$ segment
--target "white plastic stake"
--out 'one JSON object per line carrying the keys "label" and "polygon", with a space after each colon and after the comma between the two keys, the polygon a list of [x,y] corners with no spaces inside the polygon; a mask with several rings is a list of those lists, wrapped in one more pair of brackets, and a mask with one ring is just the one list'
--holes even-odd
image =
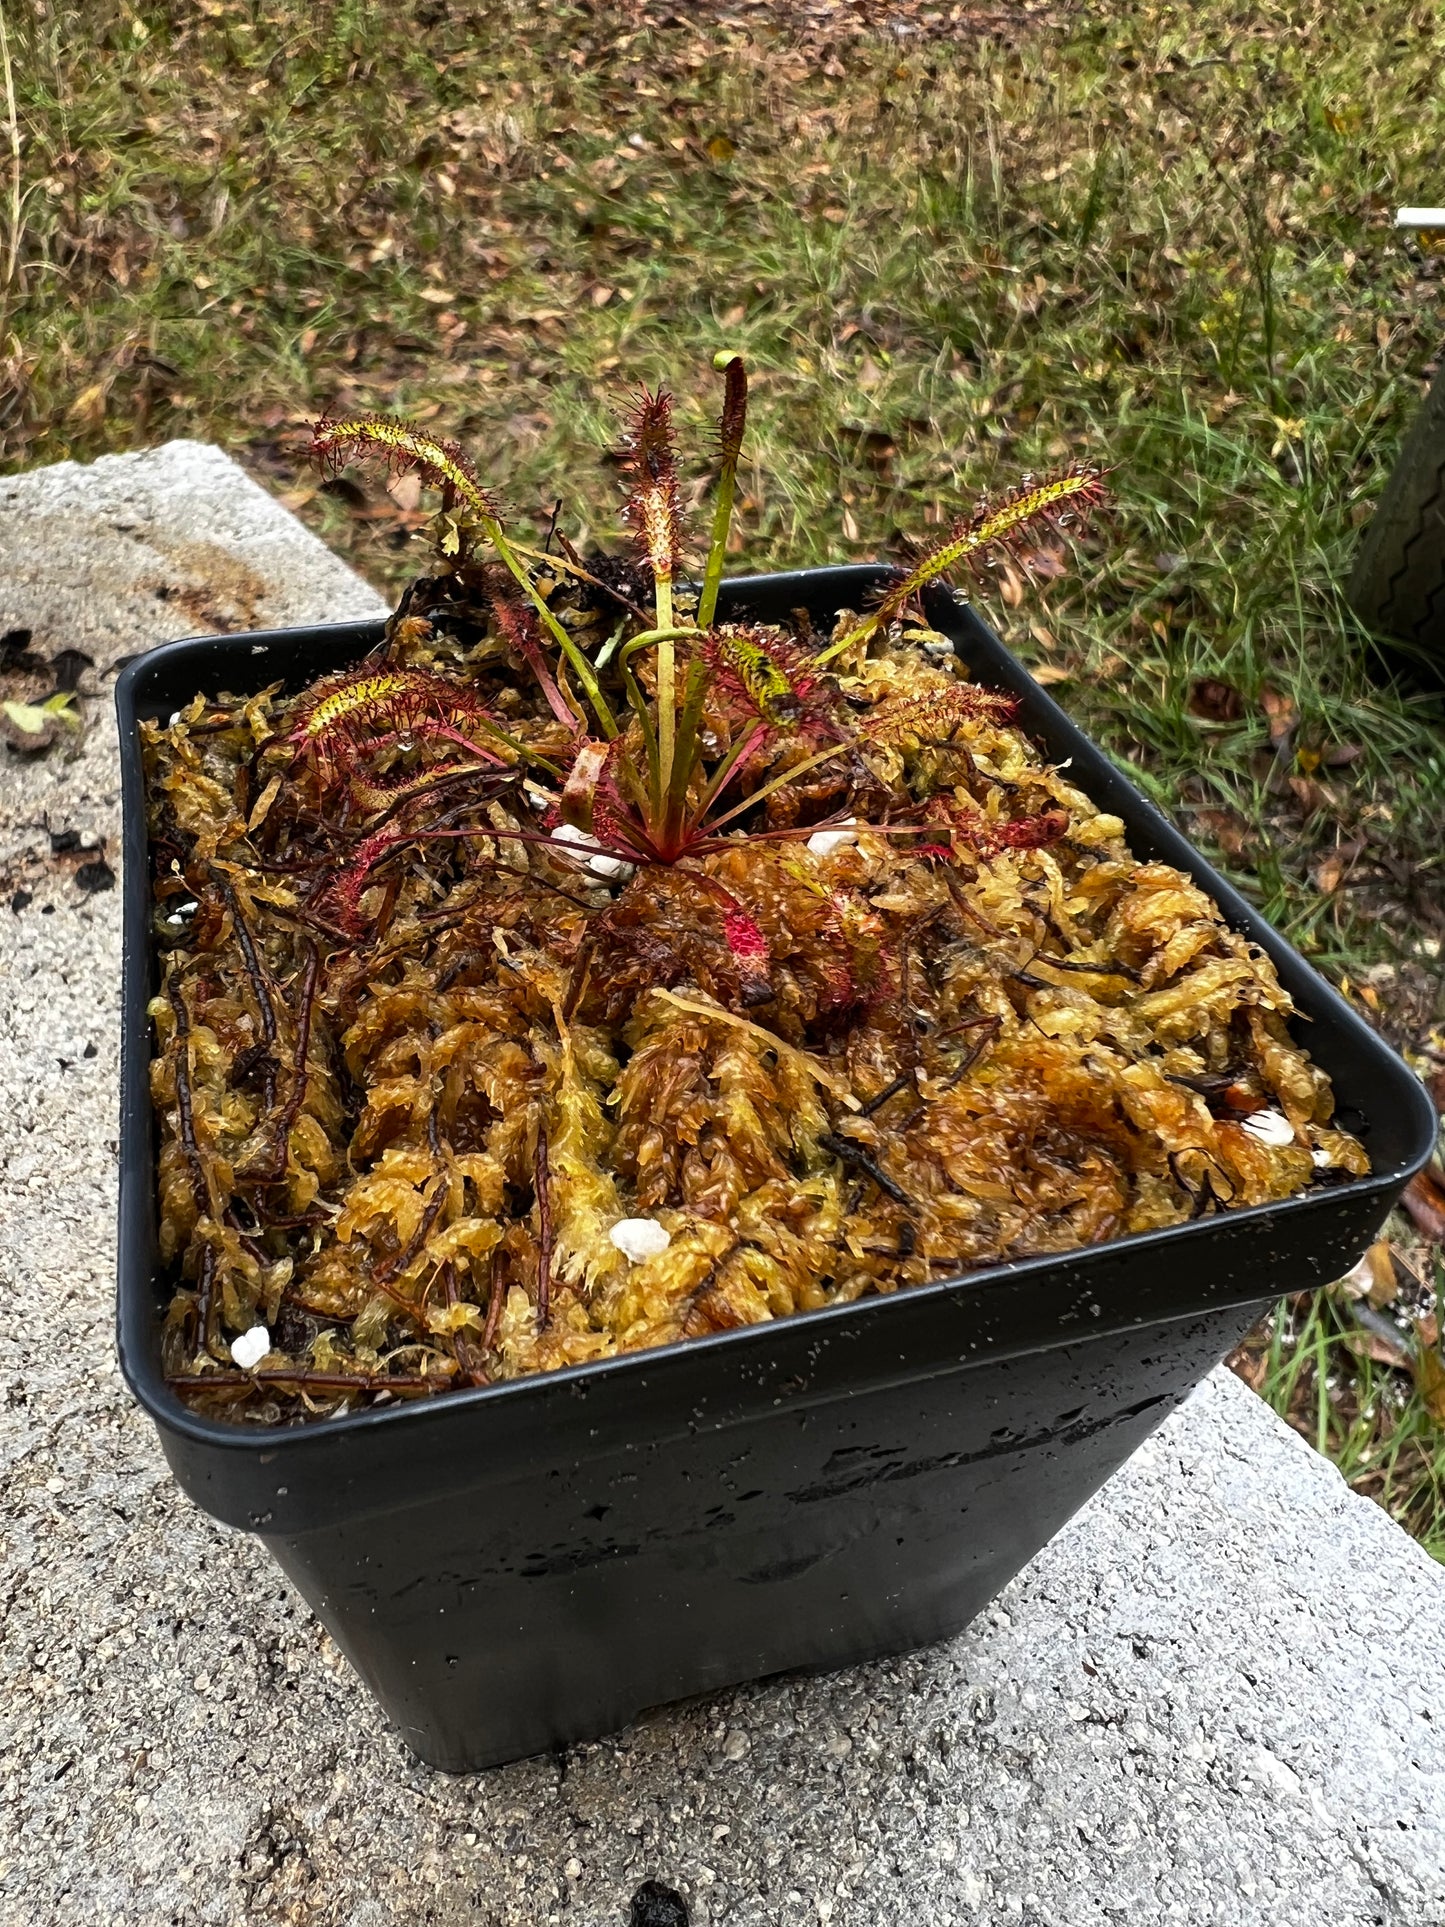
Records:
{"label": "white plastic stake", "polygon": [[1430,208],[1426,207],[1402,207],[1397,209],[1394,223],[1397,228],[1445,228],[1445,207]]}

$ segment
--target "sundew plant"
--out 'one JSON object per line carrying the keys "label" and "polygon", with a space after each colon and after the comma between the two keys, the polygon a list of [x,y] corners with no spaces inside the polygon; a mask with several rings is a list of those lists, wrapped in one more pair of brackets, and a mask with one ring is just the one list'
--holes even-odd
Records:
{"label": "sundew plant", "polygon": [[462,449],[378,415],[318,424],[314,452],[328,470],[359,460],[413,473],[438,494],[430,570],[409,587],[371,654],[299,689],[198,698],[147,740],[161,990],[154,1003],[163,1257],[173,1270],[165,1357],[174,1384],[199,1408],[251,1423],[294,1422],[685,1340],[1291,1194],[1368,1168],[1359,1145],[1334,1127],[1328,1080],[1289,1039],[1289,1002],[1269,966],[1180,872],[1133,859],[1122,833],[1019,728],[1013,699],[970,678],[941,629],[948,577],[987,583],[990,562],[1043,529],[1076,532],[1104,495],[1100,469],[1078,462],[977,505],[849,610],[820,603],[765,620],[721,581],[748,405],[745,371],[727,362],[705,538],[692,542],[667,393],[641,392],[626,441],[626,549],[583,555],[560,533],[524,542]]}

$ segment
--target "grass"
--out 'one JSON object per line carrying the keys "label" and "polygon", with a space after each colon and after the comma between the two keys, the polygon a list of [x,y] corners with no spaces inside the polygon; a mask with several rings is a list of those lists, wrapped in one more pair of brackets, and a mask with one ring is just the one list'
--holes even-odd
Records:
{"label": "grass", "polygon": [[1283,1302],[1231,1361],[1241,1376],[1322,1453],[1333,1460],[1351,1487],[1381,1504],[1437,1559],[1445,1563],[1445,1453],[1442,1449],[1442,1425],[1445,1421],[1445,1375],[1429,1363],[1438,1356],[1442,1280],[1445,1270],[1435,1254],[1433,1305],[1414,1317],[1406,1309],[1395,1319],[1376,1317],[1362,1326],[1354,1297],[1341,1287]]}
{"label": "grass", "polygon": [[[999,15],[987,32],[963,9],[904,1],[803,15],[783,4],[706,8],[273,0],[199,0],[187,8],[105,0],[0,0],[0,464],[16,467],[192,435],[220,441],[383,586],[409,573],[416,506],[305,472],[306,424],[328,409],[401,408],[465,440],[518,516],[541,527],[563,493],[571,521],[610,531],[616,505],[594,476],[630,383],[669,377],[693,438],[712,405],[716,350],[745,352],[754,374],[753,436],[739,484],[747,561],[761,567],[894,552],[989,486],[1077,453],[1114,463],[1119,510],[1071,574],[1002,572],[992,610],[1007,639],[1317,964],[1360,995],[1395,1041],[1429,1055],[1439,1000],[1445,774],[1439,702],[1385,681],[1341,598],[1355,542],[1439,347],[1445,261],[1389,227],[1394,204],[1432,200],[1445,137],[1444,28],[1432,4],[1222,0]],[[1326,1341],[1281,1315],[1280,1358]]]}

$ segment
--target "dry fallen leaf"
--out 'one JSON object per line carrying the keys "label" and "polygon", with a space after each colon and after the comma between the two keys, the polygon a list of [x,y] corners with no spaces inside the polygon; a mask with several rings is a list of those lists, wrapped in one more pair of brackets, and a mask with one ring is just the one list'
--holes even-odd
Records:
{"label": "dry fallen leaf", "polygon": [[22,753],[31,754],[49,747],[67,727],[73,730],[81,729],[81,717],[75,712],[73,692],[58,692],[41,703],[35,704],[12,700],[0,703],[0,738]]}
{"label": "dry fallen leaf", "polygon": [[1316,887],[1323,895],[1333,895],[1339,888],[1345,869],[1345,863],[1338,851],[1334,851],[1325,857],[1316,867],[1313,874]]}
{"label": "dry fallen leaf", "polygon": [[1298,722],[1298,712],[1291,698],[1269,685],[1265,685],[1260,691],[1260,701],[1268,720],[1270,741],[1277,746],[1289,738]]}
{"label": "dry fallen leaf", "polygon": [[1076,672],[1068,667],[1058,664],[1041,664],[1032,669],[1031,673],[1034,681],[1042,686],[1049,686],[1072,680]]}
{"label": "dry fallen leaf", "polygon": [[1317,814],[1328,806],[1332,800],[1329,790],[1312,778],[1295,776],[1288,779],[1288,788],[1302,811],[1308,815]]}
{"label": "dry fallen leaf", "polygon": [[1227,857],[1238,858],[1243,854],[1252,840],[1253,833],[1247,821],[1235,811],[1223,808],[1204,808],[1194,813],[1195,828],[1215,842]]}
{"label": "dry fallen leaf", "polygon": [[1231,685],[1215,678],[1205,678],[1195,682],[1191,689],[1187,707],[1191,714],[1202,719],[1222,723],[1231,723],[1240,720],[1244,711],[1243,696]]}
{"label": "dry fallen leaf", "polygon": [[1413,1369],[1415,1361],[1403,1336],[1398,1343],[1372,1330],[1368,1332],[1358,1331],[1346,1334],[1343,1341],[1346,1348],[1353,1356],[1367,1358],[1375,1363],[1401,1369]]}
{"label": "dry fallen leaf", "polygon": [[1364,1299],[1377,1311],[1395,1299],[1398,1287],[1391,1246],[1387,1239],[1379,1239],[1371,1246],[1365,1255],[1340,1282],[1340,1287],[1352,1300]]}
{"label": "dry fallen leaf", "polygon": [[1068,561],[1061,548],[1050,545],[1035,548],[1022,552],[1020,558],[1026,572],[1035,579],[1045,583],[1060,579],[1068,572]]}
{"label": "dry fallen leaf", "polygon": [[76,397],[66,412],[66,420],[93,429],[103,421],[106,413],[106,394],[104,382],[98,382],[86,388]]}
{"label": "dry fallen leaf", "polygon": [[1268,1358],[1266,1353],[1253,1351],[1242,1345],[1226,1359],[1226,1366],[1256,1392],[1261,1392],[1267,1374]]}
{"label": "dry fallen leaf", "polygon": [[16,701],[0,702],[0,737],[13,748],[24,753],[31,753],[46,748],[55,740],[59,726],[37,706]]}
{"label": "dry fallen leaf", "polygon": [[1414,1374],[1417,1389],[1430,1416],[1445,1424],[1445,1361],[1435,1346],[1418,1349],[1414,1361]]}
{"label": "dry fallen leaf", "polygon": [[1021,605],[1024,599],[1025,587],[1023,576],[1006,560],[999,565],[997,576],[1001,598],[1007,607],[1015,609]]}
{"label": "dry fallen leaf", "polygon": [[1424,1171],[1411,1179],[1404,1192],[1402,1202],[1406,1211],[1418,1229],[1427,1237],[1437,1243],[1445,1242],[1445,1191]]}

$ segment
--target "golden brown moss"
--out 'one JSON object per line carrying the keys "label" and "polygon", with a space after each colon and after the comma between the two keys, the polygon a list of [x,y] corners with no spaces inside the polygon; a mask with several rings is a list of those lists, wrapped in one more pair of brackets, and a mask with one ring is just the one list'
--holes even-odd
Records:
{"label": "golden brown moss", "polygon": [[[995,696],[926,661],[895,623],[816,700],[820,736],[762,743],[743,788],[755,794],[835,734],[847,752],[775,789],[678,864],[607,865],[604,789],[592,841],[555,838],[567,740],[546,692],[528,683],[478,580],[464,617],[438,604],[392,625],[388,671],[414,690],[423,671],[442,734],[381,729],[302,755],[314,695],[204,704],[146,733],[163,989],[154,1002],[162,1258],[175,1270],[166,1366],[193,1405],[240,1419],[272,1423],[540,1371],[891,1291],[1006,1258],[1059,1251],[1289,1194],[1368,1165],[1357,1142],[1332,1127],[1329,1082],[1289,1037],[1290,1004],[1269,963],[1183,874],[1130,855],[1119,825],[1046,764]],[[610,1234],[634,1217],[660,1222],[668,1248],[631,1261]],[[725,746],[758,723],[714,691],[702,723]],[[506,756],[466,754],[463,723],[505,716]],[[231,1341],[262,1323],[272,1347],[257,1371],[234,1365]],[[577,598],[567,613],[577,635],[600,642],[602,617]],[[795,663],[802,640],[777,636],[777,659]]]}

